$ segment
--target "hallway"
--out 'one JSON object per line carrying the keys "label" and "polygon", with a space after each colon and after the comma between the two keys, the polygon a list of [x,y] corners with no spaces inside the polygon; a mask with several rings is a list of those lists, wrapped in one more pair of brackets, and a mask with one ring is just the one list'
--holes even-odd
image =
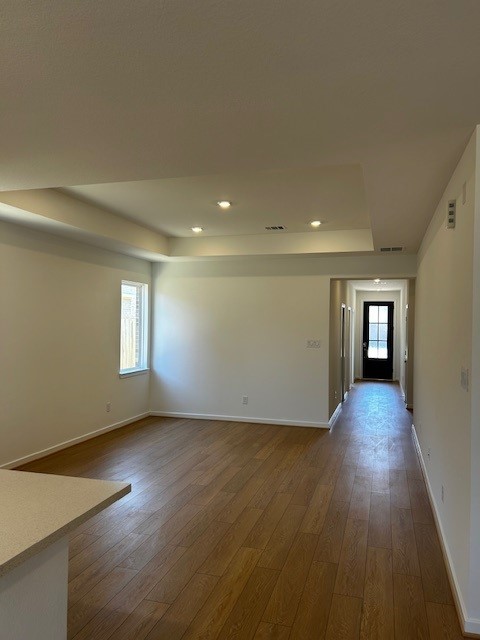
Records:
{"label": "hallway", "polygon": [[191,640],[195,639],[314,640],[394,639],[451,640],[462,638],[422,475],[411,436],[411,415],[404,409],[398,386],[385,383],[356,383],[332,432],[306,428],[150,417],[25,466],[27,470],[132,481],[132,493],[82,526],[71,536],[69,590],[69,638],[76,640]]}
{"label": "hallway", "polygon": [[[345,596],[363,598],[363,605],[350,603],[351,608],[356,609],[361,631],[360,638],[394,638],[398,640],[417,638],[462,638],[427,492],[411,433],[412,414],[405,410],[397,384],[363,382],[356,384],[332,432],[332,438],[345,447],[345,453],[332,500],[350,500],[348,515],[334,592]],[[335,561],[336,557],[324,557],[325,561]],[[353,634],[339,637],[357,638]]]}

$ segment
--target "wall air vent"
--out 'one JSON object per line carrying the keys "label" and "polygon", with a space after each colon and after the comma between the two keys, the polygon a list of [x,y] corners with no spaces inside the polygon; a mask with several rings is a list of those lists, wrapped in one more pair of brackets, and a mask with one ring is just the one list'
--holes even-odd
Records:
{"label": "wall air vent", "polygon": [[266,225],[265,230],[270,231],[281,231],[286,230],[286,227],[283,225],[274,225],[272,226],[267,226]]}
{"label": "wall air vent", "polygon": [[383,252],[401,252],[405,249],[403,247],[399,247],[397,246],[395,247],[384,247],[380,248],[380,251]]}

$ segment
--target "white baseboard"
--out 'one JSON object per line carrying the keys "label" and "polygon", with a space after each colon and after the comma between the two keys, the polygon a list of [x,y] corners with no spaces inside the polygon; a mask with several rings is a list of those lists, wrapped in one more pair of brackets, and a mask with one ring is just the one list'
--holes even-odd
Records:
{"label": "white baseboard", "polygon": [[336,408],[329,421],[329,427],[332,428],[336,422],[341,412],[342,408],[342,403],[339,403]]}
{"label": "white baseboard", "polygon": [[413,438],[420,462],[426,485],[429,499],[434,517],[437,530],[439,534],[439,538],[455,603],[460,622],[464,635],[472,637],[480,637],[480,620],[468,617],[466,609],[456,575],[449,548],[438,511],[436,503],[430,483],[425,463],[416,431],[415,427],[412,423],[412,430]]}
{"label": "white baseboard", "polygon": [[307,427],[329,429],[330,427],[329,423],[323,422],[317,422],[294,420],[287,420],[263,418],[236,416],[205,414],[159,411],[151,411],[150,415],[155,416],[207,420],[213,420],[233,422],[242,422],[260,424],[273,424],[283,426],[290,426]]}
{"label": "white baseboard", "polygon": [[0,468],[11,469],[33,461],[74,445],[98,436],[102,434],[119,428],[149,416],[151,412],[146,412],[118,422],[88,433],[36,452],[32,454],[25,456],[4,464],[0,465]]}

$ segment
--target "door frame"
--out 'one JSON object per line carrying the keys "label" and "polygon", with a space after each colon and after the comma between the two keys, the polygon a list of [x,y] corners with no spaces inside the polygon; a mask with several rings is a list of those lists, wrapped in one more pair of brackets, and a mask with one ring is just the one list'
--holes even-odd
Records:
{"label": "door frame", "polygon": [[346,389],[345,390],[346,384],[345,380],[346,366],[345,350],[346,344],[346,306],[343,302],[341,305],[340,328],[340,364],[341,386],[341,403],[343,403],[345,399]]}

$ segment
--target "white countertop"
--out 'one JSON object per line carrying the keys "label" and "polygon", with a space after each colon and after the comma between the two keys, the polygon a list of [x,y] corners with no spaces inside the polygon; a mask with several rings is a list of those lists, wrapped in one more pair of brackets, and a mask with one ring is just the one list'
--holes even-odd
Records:
{"label": "white countertop", "polygon": [[131,486],[127,483],[7,470],[0,470],[0,576],[62,537],[86,520],[130,492]]}

